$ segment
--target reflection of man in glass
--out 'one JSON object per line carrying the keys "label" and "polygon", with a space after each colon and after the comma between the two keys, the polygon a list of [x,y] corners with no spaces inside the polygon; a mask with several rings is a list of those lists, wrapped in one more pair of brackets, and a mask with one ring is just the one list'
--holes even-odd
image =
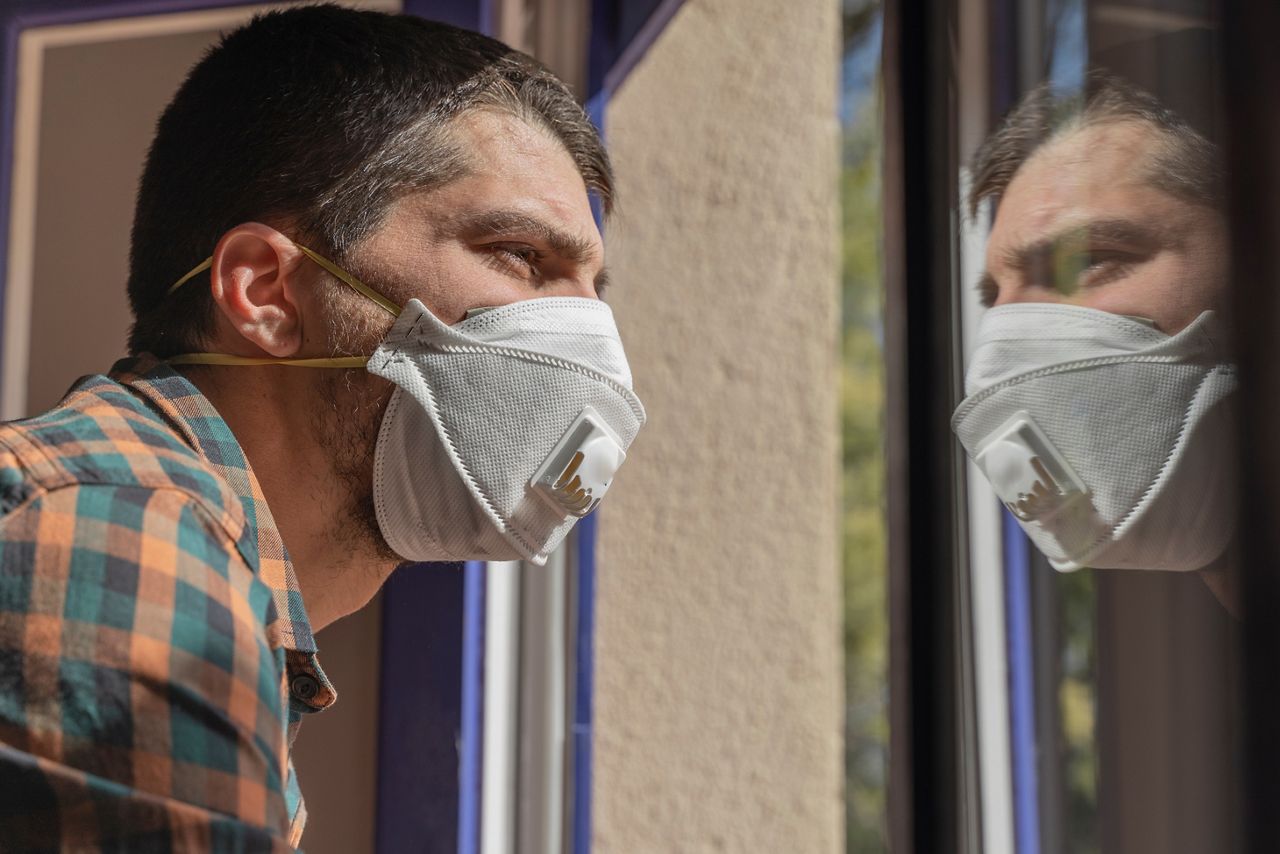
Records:
{"label": "reflection of man in glass", "polygon": [[1188,326],[1205,308],[1220,308],[1226,285],[1226,225],[1220,211],[1217,149],[1150,96],[1108,79],[1089,96],[1077,112],[1042,89],[1026,99],[974,157],[972,205],[992,196],[1000,199],[987,248],[987,271],[979,285],[986,306],[1026,301],[1069,303],[1152,320],[1156,328],[1170,335]]}
{"label": "reflection of man in glass", "polygon": [[1068,570],[1082,566],[1189,570],[1221,567],[1233,520],[1231,477],[1222,446],[1230,434],[1223,404],[1234,388],[1235,374],[1226,354],[1227,251],[1225,221],[1219,206],[1219,165],[1215,146],[1152,97],[1112,78],[1094,77],[1084,97],[1057,100],[1045,89],[1030,94],[976,154],[973,169],[972,210],[989,197],[997,202],[980,289],[986,311],[972,357],[964,400],[954,419],[956,431],[1009,510],[1055,566]]}

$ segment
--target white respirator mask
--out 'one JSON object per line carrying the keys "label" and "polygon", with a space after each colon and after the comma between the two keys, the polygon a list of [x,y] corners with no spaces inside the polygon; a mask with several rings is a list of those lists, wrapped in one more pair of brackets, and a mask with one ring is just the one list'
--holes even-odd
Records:
{"label": "white respirator mask", "polygon": [[1233,425],[1229,397],[1237,385],[1236,370],[1229,361],[1220,317],[1208,310],[1176,335],[1166,335],[1141,320],[1078,306],[1023,303],[992,308],[983,316],[966,379],[966,397],[953,416],[952,426],[965,449],[1029,537],[1056,569],[1105,568],[1192,570],[1203,568],[1224,552],[1235,530],[1235,482],[1230,453]]}
{"label": "white respirator mask", "polygon": [[[600,301],[576,297],[539,298],[470,312],[463,322],[449,327],[415,298],[401,308],[341,268],[303,246],[297,247],[314,262],[397,318],[373,357],[294,359],[247,358],[213,353],[184,354],[167,360],[173,364],[226,365],[283,365],[318,368],[361,367],[396,384],[380,426],[374,457],[373,496],[379,530],[393,551],[408,561],[525,560],[542,565],[576,522],[600,504],[646,416],[631,386],[631,376],[610,307]],[[212,263],[208,259],[171,287],[170,294]]]}
{"label": "white respirator mask", "polygon": [[524,301],[479,312],[453,327],[444,324],[415,299],[409,302],[367,368],[397,385],[384,416],[375,451],[374,500],[379,525],[390,547],[409,560],[524,559],[541,565],[577,521],[597,506],[645,419],[643,407],[631,388],[631,376],[610,308],[601,301],[575,297],[554,297]]}

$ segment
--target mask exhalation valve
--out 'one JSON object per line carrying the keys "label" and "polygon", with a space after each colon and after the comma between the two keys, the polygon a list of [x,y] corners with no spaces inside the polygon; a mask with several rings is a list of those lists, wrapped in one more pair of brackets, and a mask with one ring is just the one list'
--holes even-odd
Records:
{"label": "mask exhalation valve", "polygon": [[572,424],[540,467],[530,483],[536,493],[563,514],[581,517],[591,512],[607,491],[617,470],[626,458],[622,443],[595,409],[587,406]]}

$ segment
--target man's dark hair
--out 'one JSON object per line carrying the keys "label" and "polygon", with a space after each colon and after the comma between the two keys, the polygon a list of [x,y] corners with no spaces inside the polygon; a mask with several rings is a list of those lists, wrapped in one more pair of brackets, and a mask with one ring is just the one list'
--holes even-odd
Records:
{"label": "man's dark hair", "polygon": [[973,215],[984,198],[1000,198],[1024,163],[1045,144],[1071,131],[1106,123],[1129,121],[1147,123],[1161,134],[1164,143],[1148,167],[1147,179],[1154,186],[1193,203],[1217,207],[1221,204],[1222,175],[1220,158],[1216,147],[1175,113],[1150,94],[1114,76],[1099,71],[1088,76],[1083,94],[1058,95],[1046,84],[1028,93],[977,151],[971,162],[972,181],[968,202]]}
{"label": "man's dark hair", "polygon": [[447,125],[462,112],[483,106],[507,112],[545,129],[563,144],[587,186],[608,214],[614,196],[611,166],[598,134],[566,86],[534,59],[480,34],[417,18],[319,5],[269,13],[226,35],[193,69],[160,118],[140,184],[133,228],[128,292],[135,321],[128,340],[131,354],[148,351],[163,357],[199,349],[212,328],[214,307],[207,287],[185,287],[168,296],[169,286],[209,255],[224,232],[247,220],[270,223],[340,263],[348,249],[379,226],[392,202],[409,191],[439,187],[465,174],[468,158],[447,133]]}

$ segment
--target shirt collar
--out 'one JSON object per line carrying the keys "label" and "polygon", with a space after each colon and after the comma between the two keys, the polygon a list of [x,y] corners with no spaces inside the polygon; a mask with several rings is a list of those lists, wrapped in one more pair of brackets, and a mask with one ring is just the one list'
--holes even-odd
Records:
{"label": "shirt collar", "polygon": [[189,444],[227,483],[238,498],[245,517],[245,524],[236,545],[241,555],[272,593],[275,608],[266,628],[269,645],[308,655],[315,654],[316,646],[292,563],[258,481],[234,434],[207,398],[187,379],[166,363],[149,354],[120,360],[111,370],[111,377],[134,390],[164,415]]}

